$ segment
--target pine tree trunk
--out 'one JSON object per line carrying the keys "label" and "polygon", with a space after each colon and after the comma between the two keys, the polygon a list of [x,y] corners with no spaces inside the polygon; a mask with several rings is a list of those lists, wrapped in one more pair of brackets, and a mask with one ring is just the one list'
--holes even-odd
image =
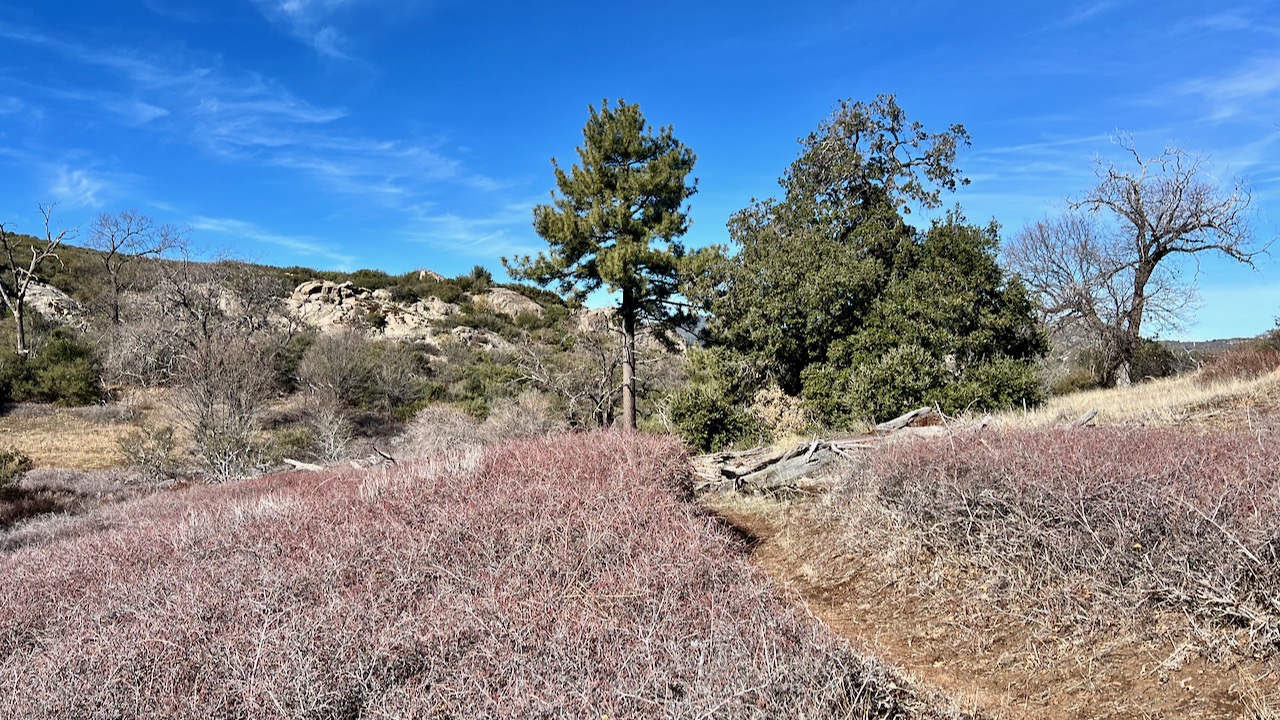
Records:
{"label": "pine tree trunk", "polygon": [[623,326],[624,343],[622,365],[622,412],[624,429],[635,430],[637,426],[636,417],[635,347],[637,312],[634,299],[630,290],[624,290],[621,311]]}

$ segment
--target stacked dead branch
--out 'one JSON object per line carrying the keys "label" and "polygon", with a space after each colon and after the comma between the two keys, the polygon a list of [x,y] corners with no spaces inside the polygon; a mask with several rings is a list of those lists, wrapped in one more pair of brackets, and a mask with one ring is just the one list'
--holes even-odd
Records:
{"label": "stacked dead branch", "polygon": [[[859,469],[865,464],[867,451],[881,444],[902,439],[944,435],[955,432],[978,432],[989,426],[991,418],[987,416],[976,422],[962,422],[949,418],[933,407],[922,407],[873,427],[865,433],[813,439],[787,448],[758,448],[742,451],[727,451],[699,456],[693,459],[696,492],[735,492],[745,494],[791,495],[820,493],[831,488],[836,476],[827,471],[837,460]],[[1067,427],[1078,428],[1091,424],[1097,414],[1096,408],[1069,423]]]}
{"label": "stacked dead branch", "polygon": [[944,417],[935,408],[923,407],[874,427],[869,432],[822,439],[818,438],[787,448],[759,448],[743,451],[729,451],[700,456],[693,461],[697,481],[695,489],[699,491],[733,491],[738,493],[779,495],[816,493],[829,489],[834,481],[834,474],[825,471],[835,462],[842,462],[859,468],[865,460],[865,452],[891,435],[909,430],[943,430]]}

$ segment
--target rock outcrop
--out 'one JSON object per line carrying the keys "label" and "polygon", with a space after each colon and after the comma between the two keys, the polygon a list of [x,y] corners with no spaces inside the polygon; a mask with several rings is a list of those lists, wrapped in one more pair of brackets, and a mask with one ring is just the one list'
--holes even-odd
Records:
{"label": "rock outcrop", "polygon": [[544,309],[536,302],[515,291],[503,288],[496,288],[474,298],[474,302],[477,307],[514,318],[521,314],[527,313],[541,317]]}
{"label": "rock outcrop", "polygon": [[34,280],[26,291],[25,305],[28,310],[34,311],[46,319],[64,325],[84,329],[88,323],[86,310],[80,303],[64,292],[50,285]]}
{"label": "rock outcrop", "polygon": [[[464,326],[446,328],[442,321],[461,312],[460,305],[430,297],[410,303],[396,302],[389,291],[383,289],[371,291],[353,286],[349,283],[335,283],[323,280],[312,280],[299,284],[285,303],[292,319],[325,333],[336,333],[356,328],[374,336],[397,340],[429,343],[433,345],[456,343],[493,350],[510,349],[510,344],[500,336],[488,331]],[[541,315],[541,306],[516,292],[499,288],[472,299],[475,306],[513,317],[525,312]],[[420,274],[429,273],[431,278],[440,276],[424,269]]]}

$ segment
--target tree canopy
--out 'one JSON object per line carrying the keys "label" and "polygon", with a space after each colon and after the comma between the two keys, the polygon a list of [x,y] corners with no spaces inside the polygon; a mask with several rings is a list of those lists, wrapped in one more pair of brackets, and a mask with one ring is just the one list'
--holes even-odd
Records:
{"label": "tree canopy", "polygon": [[1127,134],[1117,141],[1133,163],[1125,166],[1099,161],[1095,170],[1099,183],[1073,202],[1064,215],[1029,224],[1012,239],[1005,251],[1010,264],[1032,289],[1047,323],[1057,326],[1076,322],[1088,332],[1101,359],[1099,381],[1104,385],[1129,384],[1134,359],[1148,323],[1164,328],[1175,327],[1194,303],[1194,272],[1176,260],[1214,252],[1248,265],[1265,249],[1256,241],[1249,220],[1250,193],[1239,179],[1225,189],[1210,179],[1205,158],[1172,145],[1156,156],[1143,156]]}
{"label": "tree canopy", "polygon": [[[957,149],[970,140],[962,125],[933,133],[908,118],[892,96],[881,96],[869,104],[845,102],[801,143],[801,154],[780,180],[784,196],[755,202],[731,218],[728,231],[738,253],[700,262],[708,278],[690,283],[690,292],[710,312],[710,341],[749,357],[787,393],[801,396],[828,421],[839,424],[883,416],[922,402],[937,402],[950,409],[969,405],[998,406],[1035,398],[1031,361],[1043,352],[1043,340],[1035,329],[1032,307],[1021,284],[1005,275],[996,262],[997,230],[967,225],[958,209],[923,232],[905,222],[913,207],[938,208],[942,193],[966,183],[955,163]],[[975,390],[992,373],[1018,377],[1003,396]]]}
{"label": "tree canopy", "polygon": [[583,143],[576,149],[579,160],[567,172],[553,158],[556,186],[551,203],[534,207],[534,230],[548,242],[548,250],[533,257],[525,256],[503,261],[514,276],[544,285],[556,283],[562,291],[581,298],[600,288],[620,294],[618,309],[624,335],[623,382],[623,417],[628,427],[635,427],[635,332],[641,318],[666,324],[682,314],[669,302],[678,289],[678,272],[685,250],[677,239],[686,232],[690,221],[684,203],[696,190],[696,181],[686,181],[695,163],[695,154],[675,137],[669,125],[652,130],[636,105],[621,100],[613,107],[606,99],[598,110],[593,106],[583,132]]}

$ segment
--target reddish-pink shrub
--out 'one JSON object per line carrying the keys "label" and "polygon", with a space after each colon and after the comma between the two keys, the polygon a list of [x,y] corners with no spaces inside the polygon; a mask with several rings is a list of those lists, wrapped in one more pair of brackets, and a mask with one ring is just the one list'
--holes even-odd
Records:
{"label": "reddish-pink shrub", "polygon": [[1280,651],[1280,438],[1275,433],[1221,432],[1196,433],[1154,429],[1100,428],[1079,430],[1010,431],[956,436],[949,441],[894,444],[874,456],[871,466],[875,493],[936,552],[962,550],[967,558],[1023,588],[1077,587],[1076,599],[1111,603],[1109,611],[1124,615],[1156,607],[1170,608],[1217,629],[1211,639],[1255,654]]}
{"label": "reddish-pink shrub", "polygon": [[468,456],[430,459],[389,470],[325,475],[297,474],[164,494],[113,507],[107,528],[0,557],[0,717],[356,718],[943,717],[794,608],[793,600],[767,582],[726,532],[679,497],[688,470],[682,450],[670,441],[634,434],[598,433],[510,443]]}
{"label": "reddish-pink shrub", "polygon": [[1202,385],[1231,380],[1246,380],[1260,377],[1280,368],[1280,350],[1261,342],[1252,342],[1225,350],[1212,358],[1203,365],[1197,377],[1197,382]]}

